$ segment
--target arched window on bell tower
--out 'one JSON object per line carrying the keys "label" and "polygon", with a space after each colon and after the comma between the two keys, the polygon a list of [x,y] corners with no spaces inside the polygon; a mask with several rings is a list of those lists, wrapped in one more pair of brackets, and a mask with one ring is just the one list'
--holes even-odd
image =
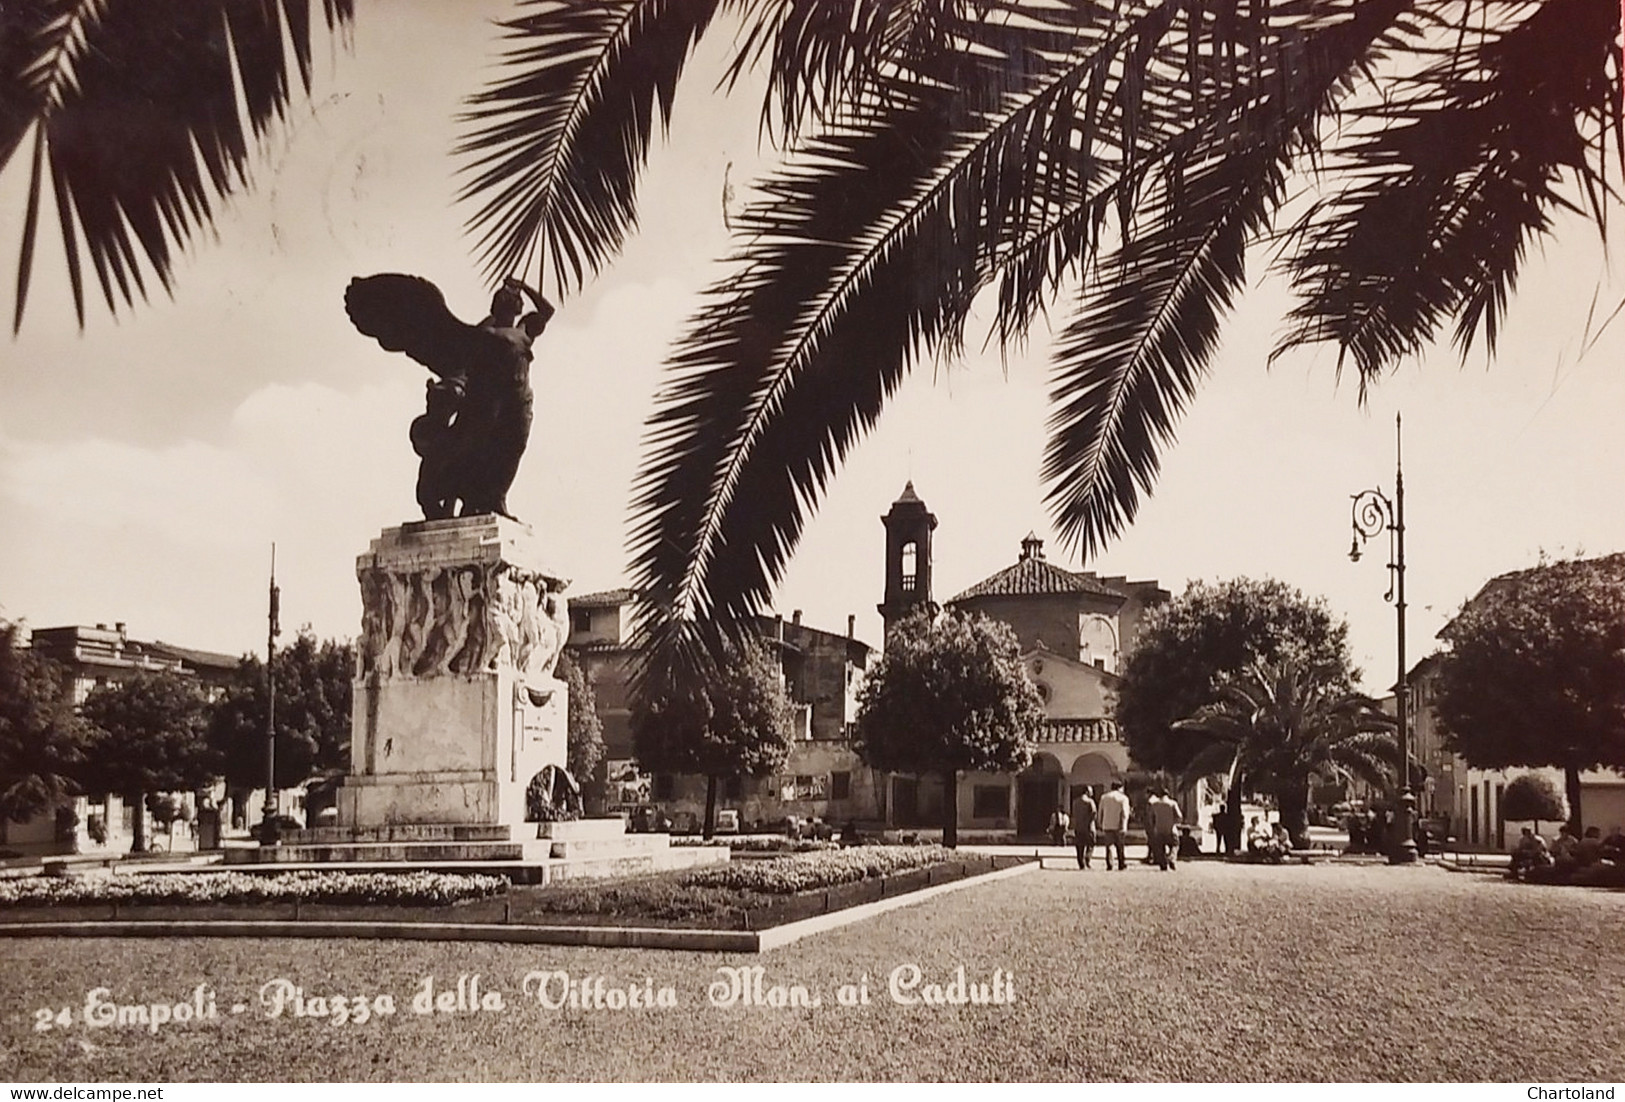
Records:
{"label": "arched window on bell tower", "polygon": [[882,519],[886,532],[886,563],[884,601],[878,606],[888,633],[892,624],[919,605],[933,606],[931,583],[931,538],[938,521],[917,495],[910,481]]}

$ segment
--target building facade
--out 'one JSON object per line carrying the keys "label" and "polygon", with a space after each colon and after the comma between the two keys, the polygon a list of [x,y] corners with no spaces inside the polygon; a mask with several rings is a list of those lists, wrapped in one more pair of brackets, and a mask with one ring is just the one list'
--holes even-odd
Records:
{"label": "building facade", "polygon": [[[1553,768],[1475,769],[1445,747],[1445,732],[1435,712],[1441,655],[1435,652],[1412,667],[1407,676],[1409,726],[1413,759],[1427,773],[1417,802],[1422,813],[1449,820],[1451,836],[1463,847],[1485,850],[1504,850],[1514,843],[1525,823],[1504,819],[1501,807],[1503,790],[1511,779],[1527,772],[1547,776],[1560,792],[1564,791],[1563,771]],[[1584,824],[1604,829],[1625,824],[1625,773],[1601,768],[1580,773],[1580,814]],[[1465,605],[1463,611],[1497,593],[1529,571],[1513,571],[1489,579]],[[1625,574],[1625,555],[1614,554],[1596,561]],[[1438,634],[1443,637],[1449,632],[1449,625]]]}
{"label": "building facade", "polygon": [[[799,610],[787,620],[780,616],[759,617],[755,629],[778,660],[786,692],[794,708],[794,735],[790,757],[783,770],[767,778],[728,778],[719,788],[718,808],[737,812],[742,825],[779,822],[791,817],[838,822],[879,818],[882,795],[876,774],[861,763],[851,743],[857,691],[872,648],[854,637],[854,619],[849,617],[845,635],[804,625]],[[605,737],[605,813],[630,813],[645,805],[661,809],[681,828],[697,827],[705,806],[706,779],[695,776],[644,773],[637,765],[632,740],[630,685],[638,654],[632,636],[632,590],[616,589],[570,599],[571,632],[567,648],[593,688]]]}
{"label": "building facade", "polygon": [[[1029,532],[1014,563],[948,599],[945,606],[967,613],[979,613],[1010,626],[1023,652],[1022,660],[1043,701],[1047,718],[1031,766],[1020,774],[969,773],[959,780],[957,818],[960,828],[1035,837],[1043,833],[1052,814],[1087,787],[1097,790],[1125,777],[1131,767],[1128,748],[1120,739],[1111,712],[1123,656],[1132,647],[1146,611],[1170,598],[1157,583],[1068,570],[1046,560],[1042,540]],[[933,607],[931,539],[937,521],[909,483],[883,519],[886,530],[886,594],[880,608],[888,623],[918,606]],[[935,827],[942,823],[944,787],[939,777],[892,775],[886,778],[886,822],[894,827]]]}
{"label": "building facade", "polygon": [[[93,689],[125,681],[141,673],[167,670],[195,679],[209,699],[219,694],[237,667],[238,657],[156,641],[144,641],[130,637],[125,622],[112,625],[71,625],[31,630],[29,644],[31,651],[54,662],[71,685],[73,703],[80,706]],[[74,798],[23,823],[0,822],[0,848],[30,855],[102,851],[121,852],[129,850],[136,814],[146,810],[128,807],[119,795],[99,794]]]}

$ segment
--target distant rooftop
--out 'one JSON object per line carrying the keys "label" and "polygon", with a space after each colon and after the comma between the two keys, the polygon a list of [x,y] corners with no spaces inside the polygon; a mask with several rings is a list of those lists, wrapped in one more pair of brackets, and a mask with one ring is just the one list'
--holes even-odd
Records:
{"label": "distant rooftop", "polygon": [[950,604],[985,596],[1018,596],[1084,593],[1121,598],[1127,596],[1123,590],[1097,577],[1091,572],[1072,572],[1049,563],[1044,559],[1043,540],[1031,532],[1023,539],[1020,558],[1015,564],[974,585],[951,599]]}
{"label": "distant rooftop", "polygon": [[31,633],[31,647],[43,656],[68,664],[185,668],[198,671],[227,672],[237,669],[239,656],[179,646],[158,641],[149,642],[130,637],[123,622],[109,628],[105,623],[93,626],[69,625],[35,629]]}
{"label": "distant rooftop", "polygon": [[566,594],[570,608],[611,607],[629,603],[635,596],[635,590],[628,588],[618,588],[575,596]]}

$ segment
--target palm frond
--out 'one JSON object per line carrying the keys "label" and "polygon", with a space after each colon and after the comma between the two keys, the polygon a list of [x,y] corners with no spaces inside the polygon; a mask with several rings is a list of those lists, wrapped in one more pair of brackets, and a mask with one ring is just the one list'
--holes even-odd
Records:
{"label": "palm frond", "polygon": [[[1177,134],[1166,144],[1150,188],[1139,197],[1138,226],[1123,225],[1123,244],[1095,267],[1081,309],[1059,339],[1054,356],[1050,437],[1043,470],[1052,515],[1062,538],[1091,556],[1134,518],[1141,494],[1150,492],[1158,470],[1160,450],[1172,441],[1178,416],[1193,397],[1217,344],[1222,316],[1245,284],[1245,250],[1268,224],[1282,196],[1286,171],[1295,159],[1314,149],[1313,125],[1348,89],[1352,74],[1390,44],[1401,5],[1372,3],[1329,25],[1306,19],[1251,50],[1249,79],[1234,85],[1228,101],[1218,90],[1200,97],[1203,129]],[[1052,242],[1026,242],[1009,277],[1014,286],[1001,303],[1001,316],[1024,312],[1054,275],[1045,265],[1068,262],[1099,233],[1062,222]],[[1128,165],[1115,187],[1121,197],[1132,174]]]}
{"label": "palm frond", "polygon": [[805,517],[841,456],[874,418],[909,364],[923,350],[954,351],[971,301],[1014,249],[1089,200],[1090,161],[1130,162],[1124,148],[1166,133],[1181,115],[1179,107],[1149,97],[1116,73],[1132,54],[1145,66],[1186,5],[1159,3],[1108,21],[1092,17],[1088,5],[1036,18],[1034,6],[1008,2],[981,5],[980,17],[953,28],[951,47],[889,70],[885,94],[848,107],[841,123],[806,141],[796,157],[763,187],[767,198],[745,220],[751,238],[737,260],[738,275],[717,288],[672,362],[673,377],[649,429],[649,453],[634,501],[633,570],[660,615],[737,618],[758,607],[798,538]]}
{"label": "palm frond", "polygon": [[1180,775],[1178,785],[1181,789],[1187,788],[1200,778],[1217,773],[1229,774],[1237,761],[1237,745],[1229,742],[1215,742],[1197,751]]}
{"label": "palm frond", "polygon": [[484,201],[467,225],[478,237],[484,266],[493,283],[536,262],[538,286],[550,276],[561,298],[575,291],[617,252],[636,217],[636,187],[653,135],[657,111],[662,129],[669,123],[677,81],[693,47],[716,13],[720,0],[526,0],[526,14],[503,24],[511,46],[505,56],[505,75],[473,98],[463,120],[470,129],[458,147],[471,177],[458,198]]}
{"label": "palm frond", "polygon": [[925,347],[952,347],[975,292],[986,282],[994,249],[973,227],[1019,227],[1034,216],[1042,196],[1078,191],[1076,179],[1049,183],[1045,174],[1074,174],[1073,157],[1042,157],[1027,169],[1033,188],[994,187],[995,167],[1027,151],[1014,138],[1051,90],[1075,77],[1042,52],[1066,38],[1064,30],[1046,26],[1011,27],[985,21],[963,29],[973,48],[944,59],[940,71],[892,75],[889,96],[814,139],[762,186],[766,198],[744,215],[749,241],[737,260],[737,274],[715,287],[670,364],[671,378],[650,424],[634,508],[633,570],[651,616],[736,621],[759,608],[800,534],[804,519],[842,455],[869,426],[915,356]]}
{"label": "palm frond", "polygon": [[[32,133],[34,137],[17,281],[14,329],[20,326],[26,305],[47,172],[56,204],[74,302],[82,325],[85,311],[81,242],[110,312],[148,294],[148,274],[169,289],[174,252],[212,219],[213,202],[247,182],[251,141],[283,114],[292,96],[292,71],[309,91],[311,38],[309,0],[250,3],[239,0],[199,0],[157,8],[130,0],[15,0],[6,4],[4,41],[0,53],[0,167],[4,167]],[[351,20],[353,0],[326,0],[323,15],[330,30]]]}
{"label": "palm frond", "polygon": [[1382,101],[1347,112],[1352,138],[1333,151],[1342,185],[1308,213],[1293,233],[1302,241],[1285,263],[1301,298],[1273,355],[1306,343],[1333,341],[1358,372],[1361,394],[1386,369],[1429,344],[1444,324],[1455,319],[1454,341],[1464,357],[1480,332],[1493,355],[1498,328],[1528,244],[1549,229],[1553,211],[1586,209],[1601,230],[1606,224],[1610,132],[1621,141],[1618,39],[1621,7],[1610,0],[1519,1],[1500,5],[1479,21],[1469,5],[1454,6],[1455,36],[1450,46],[1413,45],[1414,54],[1428,60],[1419,73],[1393,83],[1394,91]]}
{"label": "palm frond", "polygon": [[826,0],[745,0],[745,26],[724,80],[731,90],[747,72],[766,67],[769,83],[761,114],[762,129],[786,147],[795,144],[806,126],[839,124],[846,109],[883,100],[889,93],[885,76],[898,68],[912,68],[941,50],[950,27],[962,22],[971,0],[855,0],[834,5]]}
{"label": "palm frond", "polygon": [[1243,259],[1247,243],[1278,199],[1283,176],[1274,158],[1257,155],[1213,158],[1196,173],[1183,176],[1177,199],[1172,178],[1164,177],[1152,194],[1152,204],[1168,211],[1165,225],[1139,235],[1100,263],[1095,289],[1056,347],[1050,439],[1043,468],[1051,509],[1062,538],[1091,554],[1135,514],[1140,493],[1151,489],[1158,466],[1157,451],[1172,438],[1174,419],[1193,395],[1218,338],[1220,317],[1246,279]]}

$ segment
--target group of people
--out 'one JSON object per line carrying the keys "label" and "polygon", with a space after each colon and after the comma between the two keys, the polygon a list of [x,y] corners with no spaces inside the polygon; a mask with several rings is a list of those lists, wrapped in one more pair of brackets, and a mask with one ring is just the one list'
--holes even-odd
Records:
{"label": "group of people", "polygon": [[1246,836],[1247,854],[1253,860],[1279,864],[1292,855],[1292,845],[1290,834],[1284,825],[1278,822],[1273,824],[1256,815],[1250,819]]}
{"label": "group of people", "polygon": [[[1097,802],[1086,787],[1073,801],[1070,816],[1058,808],[1050,822],[1051,839],[1057,844],[1063,844],[1070,826],[1079,869],[1091,868],[1096,844],[1104,845],[1106,868],[1111,869],[1114,853],[1118,871],[1126,868],[1124,841],[1130,818],[1130,802],[1121,782],[1115,780]],[[1182,816],[1178,805],[1161,786],[1153,789],[1147,802],[1144,816],[1152,862],[1165,871],[1175,868],[1179,857],[1189,856],[1197,846],[1187,828],[1184,839],[1175,840]]]}
{"label": "group of people", "polygon": [[1625,832],[1616,824],[1605,838],[1597,826],[1585,828],[1583,835],[1577,837],[1568,826],[1562,827],[1556,840],[1548,846],[1545,840],[1530,827],[1524,827],[1520,838],[1512,852],[1508,875],[1515,879],[1526,876],[1533,869],[1551,869],[1554,876],[1566,878],[1576,873],[1606,866],[1625,869]]}

